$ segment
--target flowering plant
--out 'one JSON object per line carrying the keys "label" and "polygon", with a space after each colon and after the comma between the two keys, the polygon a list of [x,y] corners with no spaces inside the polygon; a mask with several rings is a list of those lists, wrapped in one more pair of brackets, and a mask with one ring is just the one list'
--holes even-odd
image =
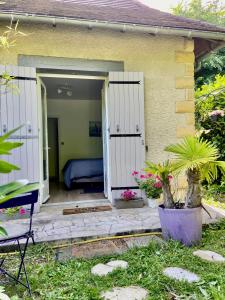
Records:
{"label": "flowering plant", "polygon": [[136,171],[135,170],[132,174],[140,189],[144,191],[147,197],[147,198],[151,198],[155,199],[159,198],[162,192],[162,183],[159,177],[160,176],[155,176],[151,173],[142,174]]}
{"label": "flowering plant", "polygon": [[0,209],[0,214],[6,214],[8,216],[12,216],[18,213],[20,214],[18,215],[22,215],[20,216],[27,214],[27,210],[23,207],[13,207],[15,208]]}
{"label": "flowering plant", "polygon": [[128,190],[124,191],[121,195],[122,199],[126,201],[134,200],[137,194],[137,193],[130,190]]}

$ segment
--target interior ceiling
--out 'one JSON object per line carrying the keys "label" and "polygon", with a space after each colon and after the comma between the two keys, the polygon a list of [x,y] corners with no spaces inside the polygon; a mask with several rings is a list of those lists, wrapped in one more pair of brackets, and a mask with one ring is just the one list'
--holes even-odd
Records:
{"label": "interior ceiling", "polygon": [[[78,79],[56,78],[50,78],[44,77],[46,78],[42,78],[47,90],[47,98],[50,99],[60,99],[83,100],[100,100],[101,98],[101,92],[103,84],[103,81],[99,80]],[[66,92],[67,90],[72,91],[72,96],[68,96]],[[61,94],[58,93],[58,89],[59,89],[63,90]]]}

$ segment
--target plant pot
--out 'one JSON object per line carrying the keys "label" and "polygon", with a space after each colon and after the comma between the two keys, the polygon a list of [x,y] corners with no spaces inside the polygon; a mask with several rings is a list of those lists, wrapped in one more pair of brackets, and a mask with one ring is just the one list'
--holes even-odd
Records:
{"label": "plant pot", "polygon": [[151,198],[147,198],[147,206],[151,208],[157,208],[158,207],[158,203],[157,199]]}
{"label": "plant pot", "polygon": [[22,215],[18,212],[12,215],[7,215],[6,213],[2,214],[4,213],[0,213],[0,222],[2,222],[14,220],[21,219],[25,219],[29,218],[29,212],[25,213],[27,214],[22,214]]}
{"label": "plant pot", "polygon": [[115,206],[117,209],[121,209],[138,208],[142,208],[144,205],[144,200],[143,198],[139,198],[131,200],[126,201],[126,200],[119,198],[118,199],[114,199]]}
{"label": "plant pot", "polygon": [[166,239],[173,239],[179,241],[185,245],[190,246],[198,244],[201,240],[202,236],[202,211],[201,207],[194,208],[178,209],[171,209],[163,208],[161,205],[159,208],[159,215],[162,231],[163,237]]}

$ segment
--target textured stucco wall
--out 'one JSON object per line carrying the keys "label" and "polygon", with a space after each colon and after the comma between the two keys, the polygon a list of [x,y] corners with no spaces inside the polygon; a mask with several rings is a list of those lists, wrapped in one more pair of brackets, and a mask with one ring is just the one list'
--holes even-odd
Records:
{"label": "textured stucco wall", "polygon": [[26,25],[20,24],[20,30],[27,33],[27,37],[18,39],[16,47],[13,47],[9,52],[4,52],[4,63],[17,64],[18,58],[18,54],[90,59],[124,61],[125,71],[143,71],[145,78],[145,113],[146,135],[146,143],[149,149],[147,156],[147,160],[160,161],[166,159],[169,155],[163,151],[164,147],[170,143],[176,142],[177,139],[187,134],[193,134],[194,130],[193,105],[193,65],[194,61],[193,48],[193,42],[181,37],[163,36],[154,36],[143,34],[126,33],[104,30],[89,30],[84,28],[60,26],[55,28],[49,25]]}

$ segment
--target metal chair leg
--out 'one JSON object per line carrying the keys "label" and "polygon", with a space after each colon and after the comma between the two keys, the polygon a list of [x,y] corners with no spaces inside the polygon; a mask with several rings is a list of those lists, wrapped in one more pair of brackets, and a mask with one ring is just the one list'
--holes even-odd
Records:
{"label": "metal chair leg", "polygon": [[18,281],[19,281],[21,274],[22,270],[24,271],[26,282],[26,286],[28,290],[30,295],[31,295],[31,290],[29,282],[24,261],[27,248],[29,240],[29,237],[28,237],[25,244],[23,251],[22,252],[21,246],[19,242],[19,240],[17,240],[19,251],[21,259],[21,264],[20,262],[19,270],[17,275],[17,283],[19,283]]}
{"label": "metal chair leg", "polygon": [[0,265],[0,269],[1,268],[5,260],[5,258],[3,259],[1,259]]}
{"label": "metal chair leg", "polygon": [[31,237],[33,245],[36,245],[36,243],[34,239],[34,236],[33,233]]}

